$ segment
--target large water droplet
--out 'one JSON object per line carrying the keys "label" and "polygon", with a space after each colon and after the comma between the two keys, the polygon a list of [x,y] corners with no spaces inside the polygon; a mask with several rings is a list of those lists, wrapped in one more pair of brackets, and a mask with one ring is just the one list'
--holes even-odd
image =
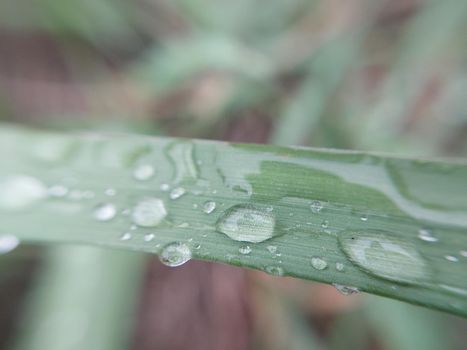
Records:
{"label": "large water droplet", "polygon": [[0,254],[5,254],[12,251],[13,250],[18,246],[20,242],[18,238],[16,236],[8,234],[3,234],[5,235],[0,235]]}
{"label": "large water droplet", "polygon": [[204,203],[203,208],[203,212],[207,214],[209,214],[213,212],[216,208],[216,202],[212,201],[208,201]]}
{"label": "large water droplet", "polygon": [[316,200],[310,204],[310,208],[313,213],[318,213],[322,211],[323,205],[320,201]]}
{"label": "large water droplet", "polygon": [[179,242],[175,242],[167,245],[163,248],[159,256],[160,261],[166,266],[175,267],[182,265],[189,261],[192,257],[192,253],[190,249],[186,244]]}
{"label": "large water droplet", "polygon": [[48,194],[48,191],[44,184],[37,179],[32,177],[21,175],[16,176],[12,176],[0,179],[0,209],[19,210],[26,208],[33,204],[37,201],[46,198]]}
{"label": "large water droplet", "polygon": [[369,273],[381,278],[400,283],[416,284],[430,279],[430,271],[427,266],[425,261],[416,249],[408,242],[390,237],[392,233],[374,230],[372,231],[350,232],[341,232],[338,237],[341,248],[351,261],[359,267]]}
{"label": "large water droplet", "polygon": [[116,208],[113,204],[109,203],[102,203],[104,204],[99,204],[94,210],[93,215],[96,220],[101,221],[108,221],[114,218],[117,212]]}
{"label": "large water droplet", "polygon": [[328,265],[326,261],[319,257],[312,257],[311,261],[311,265],[316,269],[318,270],[322,270],[326,269]]}
{"label": "large water droplet", "polygon": [[133,177],[137,180],[141,181],[145,181],[148,180],[154,176],[155,172],[154,167],[148,164],[144,164],[139,166],[135,169],[133,173]]}
{"label": "large water droplet", "polygon": [[238,241],[242,241],[256,243],[265,241],[273,236],[275,227],[275,218],[272,213],[250,205],[237,205],[230,208],[218,221],[216,227],[217,231],[225,234],[232,239]]}
{"label": "large water droplet", "polygon": [[356,287],[342,285],[335,283],[333,283],[333,286],[342,294],[346,296],[358,293],[360,292],[358,288]]}
{"label": "large water droplet", "polygon": [[161,199],[155,198],[146,198],[138,203],[133,210],[132,215],[133,222],[139,226],[146,227],[154,227],[159,225],[164,219],[167,215],[167,211],[164,203]]}
{"label": "large water droplet", "polygon": [[422,240],[428,242],[437,242],[438,240],[438,238],[434,237],[432,231],[428,229],[423,228],[418,231],[418,237]]}

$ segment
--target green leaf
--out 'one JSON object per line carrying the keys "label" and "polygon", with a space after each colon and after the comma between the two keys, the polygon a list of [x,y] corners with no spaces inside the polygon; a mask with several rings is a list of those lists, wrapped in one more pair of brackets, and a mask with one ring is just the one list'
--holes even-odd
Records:
{"label": "green leaf", "polygon": [[355,287],[360,290],[467,316],[467,229],[467,164],[460,161],[447,162],[403,159],[355,152],[253,145],[238,145],[219,142],[125,135],[81,134],[57,134],[4,126],[0,130],[0,232],[16,235],[22,242],[90,244],[162,254],[165,264],[176,266],[192,258],[221,262],[263,270],[275,275],[285,275]]}

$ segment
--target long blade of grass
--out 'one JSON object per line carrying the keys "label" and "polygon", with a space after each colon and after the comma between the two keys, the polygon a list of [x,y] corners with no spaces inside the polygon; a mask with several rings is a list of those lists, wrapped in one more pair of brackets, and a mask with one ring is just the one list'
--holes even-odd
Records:
{"label": "long blade of grass", "polygon": [[363,153],[269,146],[239,145],[217,142],[121,135],[87,134],[83,135],[57,134],[5,126],[0,129],[0,231],[14,235],[23,241],[50,243],[80,243],[158,253],[168,265],[177,265],[190,257],[260,269],[276,275],[284,275],[356,287],[360,290],[467,316],[467,280],[465,276],[467,257],[467,163],[411,160]]}

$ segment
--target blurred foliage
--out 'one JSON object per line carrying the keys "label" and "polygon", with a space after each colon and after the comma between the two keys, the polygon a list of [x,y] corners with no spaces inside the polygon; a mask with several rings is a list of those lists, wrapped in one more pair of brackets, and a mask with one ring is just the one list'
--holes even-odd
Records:
{"label": "blurred foliage", "polygon": [[[237,141],[288,143],[328,147],[389,151],[422,156],[467,156],[467,106],[465,99],[467,88],[467,2],[463,0],[348,0],[273,0],[269,1],[159,0],[84,0],[72,2],[60,0],[1,0],[0,5],[0,119],[45,125],[58,118],[63,125],[95,125],[97,119],[116,124],[115,128],[122,130],[129,124],[160,133],[191,137],[226,138]],[[331,349],[370,348],[398,349],[429,348],[461,349],[465,342],[465,322],[433,312],[391,302],[372,300],[368,303],[350,302],[351,307],[343,307],[337,294],[328,300],[318,293],[320,286],[302,284],[291,292],[287,287],[292,282],[264,280],[260,282],[266,286],[281,284],[285,291],[260,302],[273,305],[293,326],[280,329],[297,339],[297,348],[310,337],[313,347],[326,346]],[[0,281],[11,285],[8,272],[27,258],[20,250],[0,259]],[[323,307],[330,304],[342,305],[324,313]],[[318,301],[314,303],[302,296],[312,293]],[[257,306],[257,313],[266,313],[268,306]],[[451,338],[446,336],[448,330],[457,331]],[[269,342],[258,341],[258,347]]]}

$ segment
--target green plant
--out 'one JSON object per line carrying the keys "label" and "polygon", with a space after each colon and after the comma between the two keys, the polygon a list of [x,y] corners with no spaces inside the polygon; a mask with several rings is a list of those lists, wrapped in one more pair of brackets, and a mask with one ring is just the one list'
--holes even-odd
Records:
{"label": "green plant", "polygon": [[0,157],[2,164],[0,172],[0,230],[25,242],[87,244],[155,253],[169,266],[177,266],[192,258],[221,262],[263,270],[273,275],[290,276],[332,283],[342,292],[347,294],[360,290],[442,310],[463,316],[467,315],[465,264],[467,260],[467,165],[459,160],[449,162],[401,159],[368,153],[242,144],[115,134],[116,135],[50,133],[4,125],[0,130]]}

